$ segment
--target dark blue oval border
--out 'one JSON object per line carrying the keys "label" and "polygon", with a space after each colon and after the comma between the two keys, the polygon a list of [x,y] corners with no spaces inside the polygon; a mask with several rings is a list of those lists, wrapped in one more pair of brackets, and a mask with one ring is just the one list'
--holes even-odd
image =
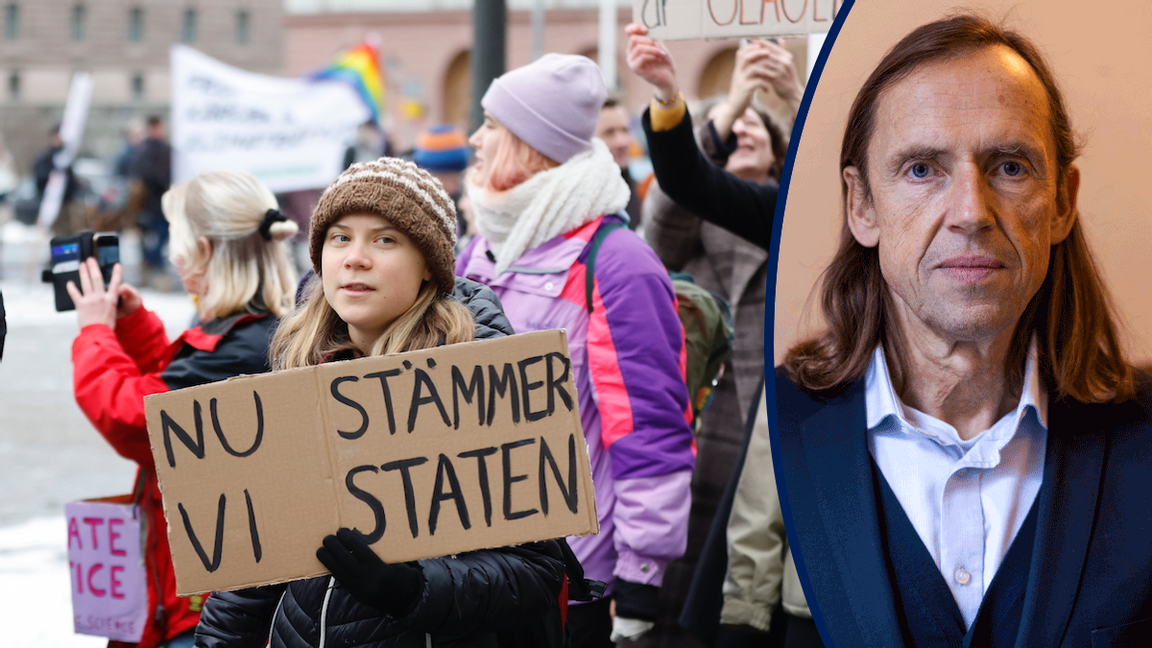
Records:
{"label": "dark blue oval border", "polygon": [[[829,54],[853,5],[855,0],[844,0],[830,28],[807,83],[790,138],[787,160],[783,172],[774,219],[768,264],[770,269],[765,311],[765,396],[774,467],[782,466],[778,428],[774,374],[775,363],[774,334],[769,336],[769,331],[775,331],[775,309],[779,256],[783,219],[797,152],[810,106]],[[780,469],[776,468],[775,475],[782,513],[791,551],[808,606],[825,648],[835,648],[813,593],[794,528],[787,488]]]}

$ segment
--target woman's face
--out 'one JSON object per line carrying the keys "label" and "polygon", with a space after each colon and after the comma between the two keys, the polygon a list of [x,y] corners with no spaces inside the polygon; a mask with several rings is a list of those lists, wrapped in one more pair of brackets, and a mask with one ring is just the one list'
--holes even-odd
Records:
{"label": "woman's face", "polygon": [[486,186],[491,172],[490,164],[495,158],[500,140],[506,131],[505,127],[485,110],[483,124],[469,137],[469,144],[473,149],[473,164],[470,171],[471,182],[477,186]]}
{"label": "woman's face", "polygon": [[171,261],[181,280],[184,289],[187,294],[194,296],[203,296],[206,292],[206,287],[203,273],[192,271],[192,263],[182,256],[172,256]]}
{"label": "woman's face", "polygon": [[191,296],[202,297],[207,293],[207,285],[205,277],[205,273],[212,250],[211,245],[206,237],[200,237],[192,247],[182,245],[183,240],[188,234],[185,230],[177,227],[173,229],[172,237],[169,243],[170,252],[169,259],[181,280],[185,292]]}
{"label": "woman's face", "polygon": [[342,217],[329,226],[323,241],[321,263],[323,293],[330,306],[347,325],[352,343],[365,353],[391,324],[414,305],[424,282],[432,280],[432,275],[420,250],[408,237],[380,215],[365,213],[353,213]]}
{"label": "woman's face", "polygon": [[[776,160],[772,147],[771,136],[760,116],[753,108],[749,107],[742,116],[733,123],[732,130],[737,139],[737,149],[730,155],[725,169],[739,178],[760,183],[767,180],[771,169]],[[710,117],[715,114],[718,106],[708,113]]]}

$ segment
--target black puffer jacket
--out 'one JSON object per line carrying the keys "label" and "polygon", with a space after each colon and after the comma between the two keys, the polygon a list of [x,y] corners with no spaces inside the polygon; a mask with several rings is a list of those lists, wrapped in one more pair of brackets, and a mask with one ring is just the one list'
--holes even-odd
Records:
{"label": "black puffer jacket", "polygon": [[476,339],[491,339],[513,334],[513,328],[503,311],[502,305],[496,293],[486,285],[461,277],[455,277],[455,288],[451,297],[467,306],[471,311],[476,322]]}
{"label": "black puffer jacket", "polygon": [[[321,577],[272,586],[214,594],[205,605],[196,632],[196,645],[211,648],[259,648],[268,645],[274,648],[424,648],[428,646],[494,647],[540,645],[532,639],[559,629],[541,626],[541,618],[558,621],[556,610],[565,572],[564,554],[556,540],[473,552],[451,557],[419,561],[425,586],[412,611],[399,619],[357,602],[333,577]],[[476,339],[496,338],[513,332],[494,291],[481,284],[458,277],[453,297],[469,308],[476,319]]]}
{"label": "black puffer jacket", "polygon": [[401,618],[394,618],[356,601],[333,577],[320,577],[286,584],[214,594],[205,605],[196,634],[197,647],[259,648],[267,643],[274,648],[365,648],[447,646],[500,647],[496,632],[518,627],[529,627],[555,609],[564,573],[555,541],[513,547],[472,552],[452,557],[419,561],[425,586],[413,611]]}

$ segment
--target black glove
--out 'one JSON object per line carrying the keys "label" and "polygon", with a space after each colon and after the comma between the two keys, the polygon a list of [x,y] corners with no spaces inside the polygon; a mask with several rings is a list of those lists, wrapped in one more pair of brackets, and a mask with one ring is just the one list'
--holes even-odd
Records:
{"label": "black glove", "polygon": [[613,595],[616,605],[616,615],[620,617],[648,621],[655,621],[658,609],[659,587],[651,585],[640,584],[618,579],[614,583]]}
{"label": "black glove", "polygon": [[362,533],[342,527],[335,535],[328,535],[316,553],[317,557],[339,582],[359,602],[396,617],[405,616],[414,609],[424,589],[422,569],[415,563],[386,564],[376,555],[365,541]]}

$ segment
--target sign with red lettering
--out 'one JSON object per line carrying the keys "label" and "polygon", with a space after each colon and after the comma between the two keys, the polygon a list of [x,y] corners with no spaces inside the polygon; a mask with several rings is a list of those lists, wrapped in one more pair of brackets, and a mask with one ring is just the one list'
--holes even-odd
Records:
{"label": "sign with red lettering", "polygon": [[72,587],[72,596],[75,633],[107,637],[114,640],[135,643],[141,638],[148,613],[145,568],[141,554],[141,530],[138,510],[132,503],[130,495],[66,503],[65,513],[68,524],[67,544]]}
{"label": "sign with red lettering", "polygon": [[633,0],[633,21],[647,26],[651,37],[657,40],[670,40],[707,38],[714,39],[777,36],[798,36],[827,32],[844,0]]}
{"label": "sign with red lettering", "polygon": [[315,554],[324,537],[343,527],[357,529],[385,562],[408,561],[598,531],[590,469],[565,332],[554,330],[237,378],[145,398],[148,429],[163,496],[178,593],[182,595],[241,588],[326,574]]}

